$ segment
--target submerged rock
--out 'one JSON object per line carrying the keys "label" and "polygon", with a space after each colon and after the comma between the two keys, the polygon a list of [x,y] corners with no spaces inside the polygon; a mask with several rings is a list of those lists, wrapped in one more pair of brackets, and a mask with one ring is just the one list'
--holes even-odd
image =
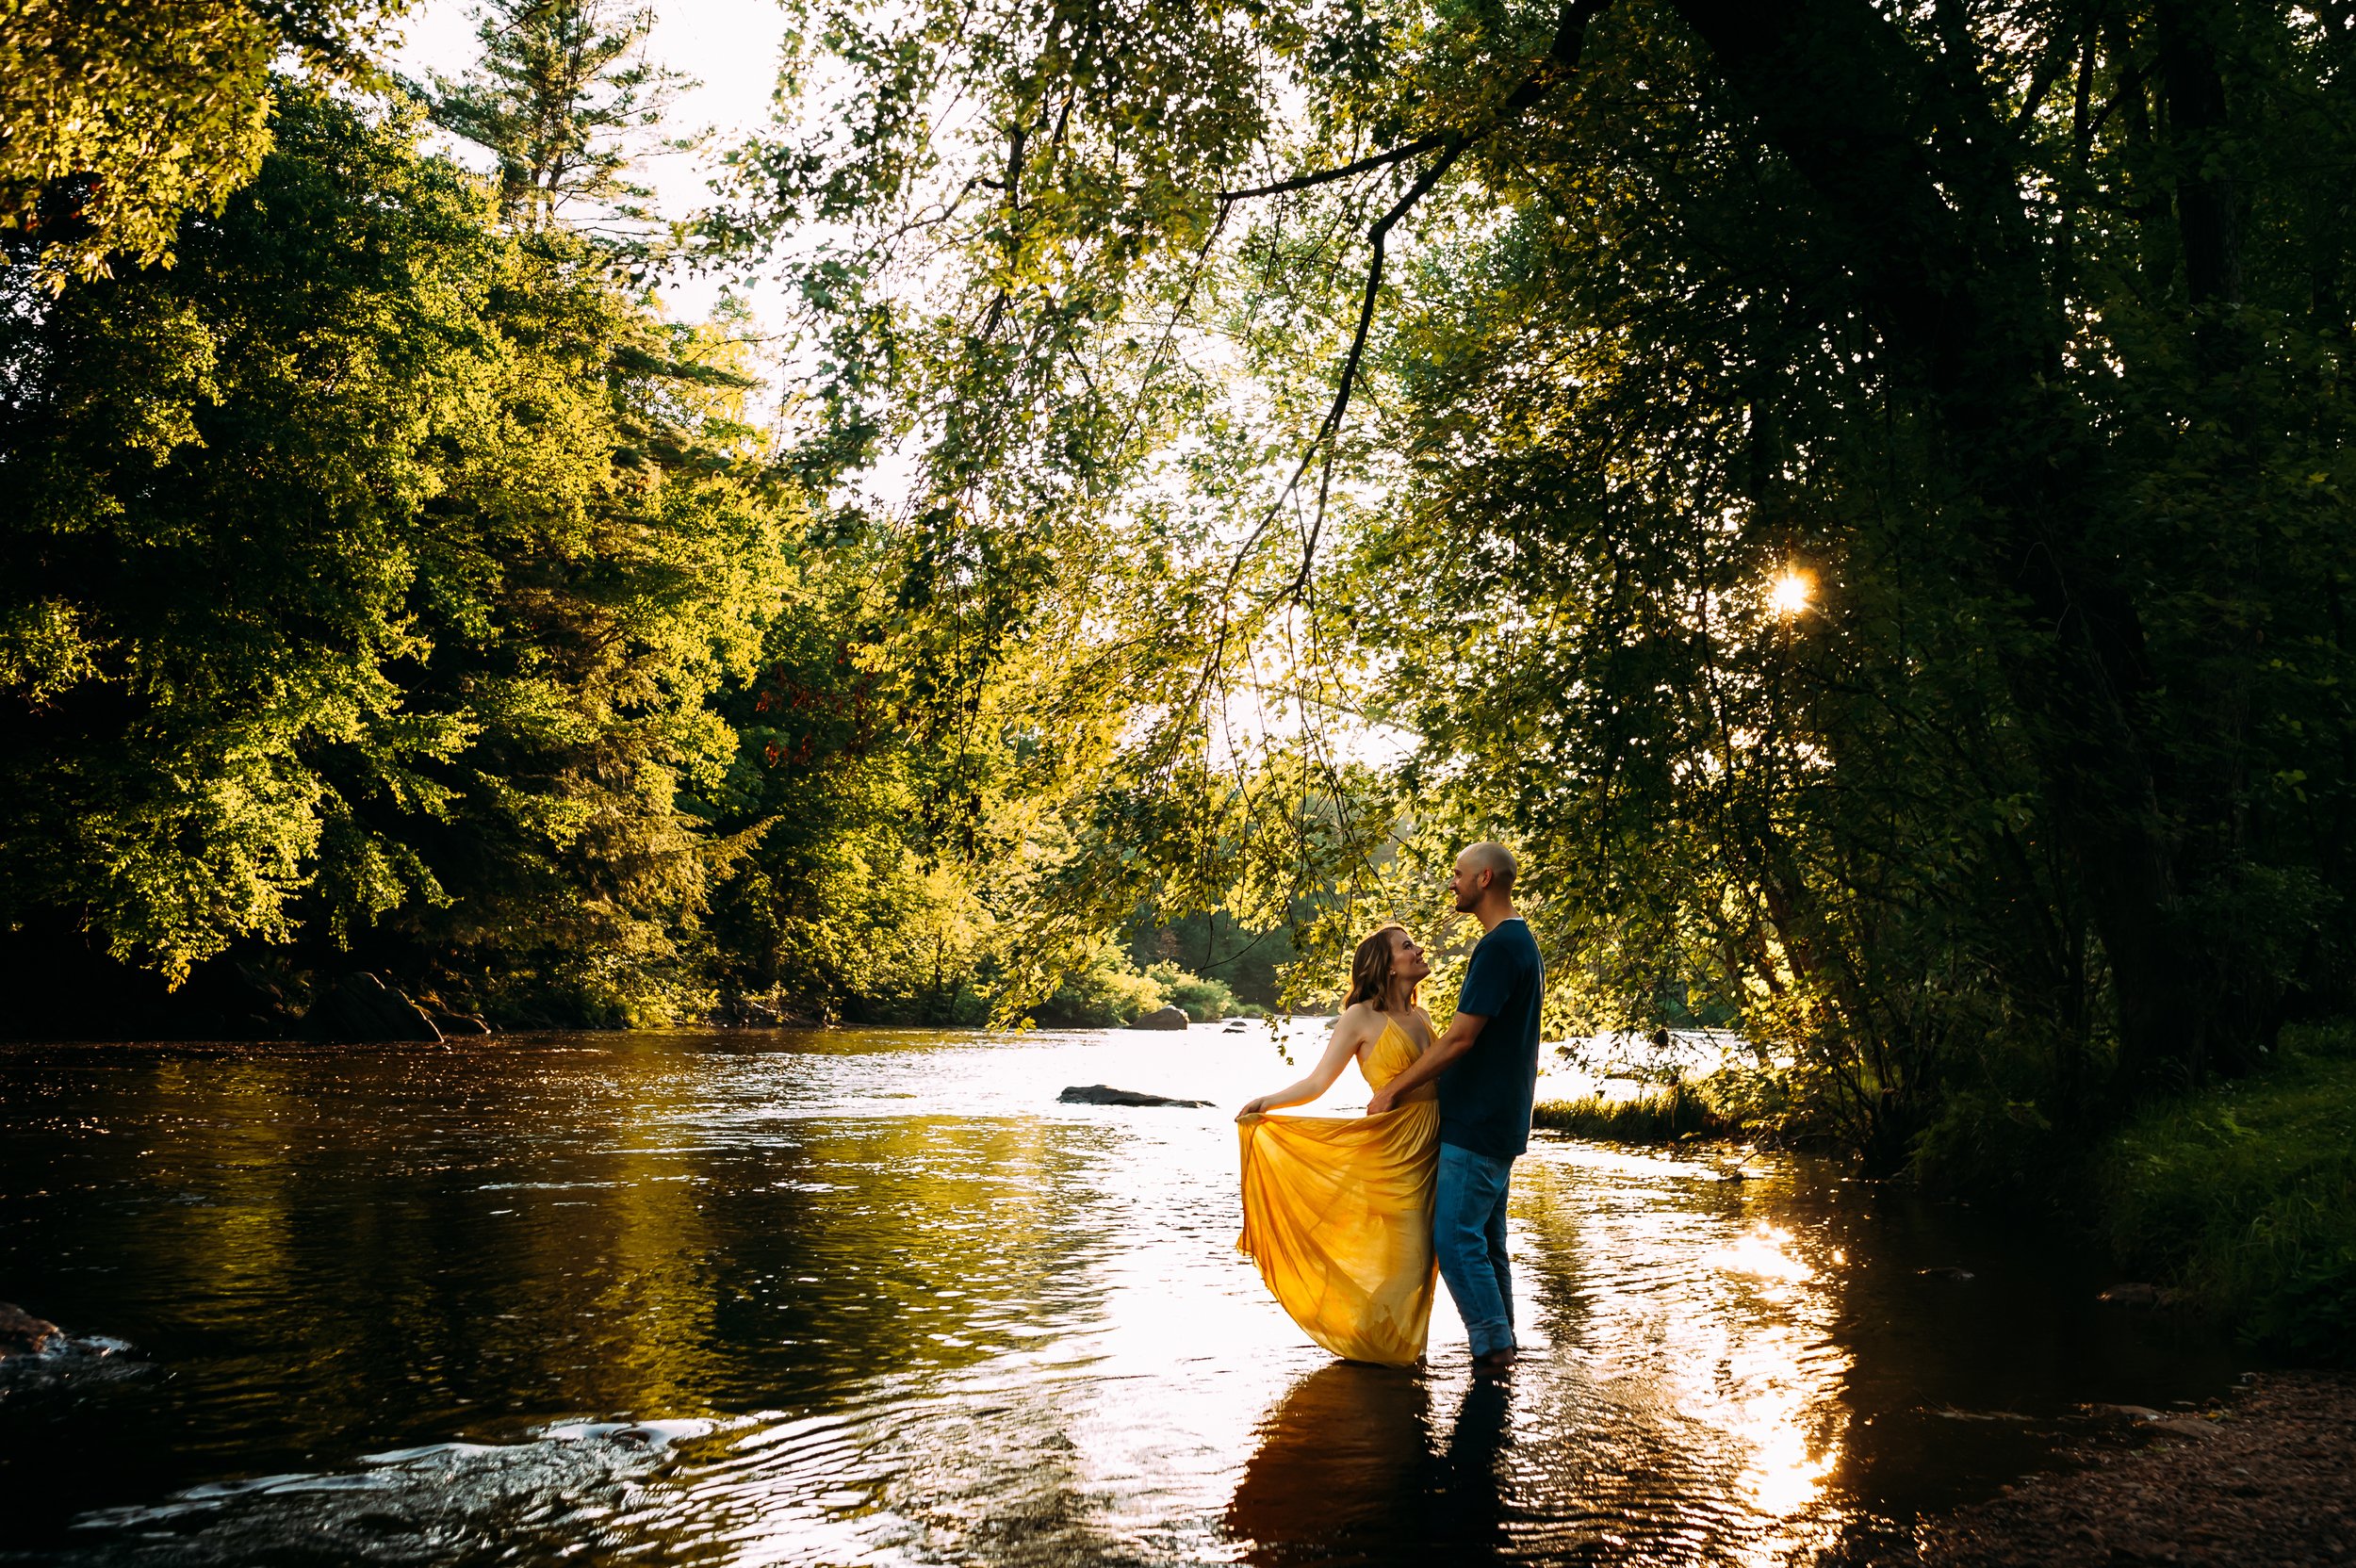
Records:
{"label": "submerged rock", "polygon": [[2132,1282],[2115,1285],[2102,1292],[2098,1298],[2101,1303],[2113,1306],[2148,1310],[2168,1309],[2177,1304],[2180,1296],[2175,1290],[2158,1287],[2147,1282]]}
{"label": "submerged rock", "polygon": [[1175,1005],[1166,1005],[1140,1016],[1126,1026],[1132,1029],[1163,1030],[1184,1030],[1189,1026],[1190,1020],[1183,1009]]}
{"label": "submerged rock", "polygon": [[1059,1102],[1123,1106],[1165,1106],[1186,1108],[1205,1108],[1211,1102],[1178,1099],[1117,1088],[1103,1085],[1080,1086],[1067,1086],[1058,1096]]}
{"label": "submerged rock", "polygon": [[57,1325],[34,1316],[12,1303],[0,1302],[0,1359],[20,1355],[41,1353],[60,1332]]}
{"label": "submerged rock", "polygon": [[303,1031],[310,1038],[359,1042],[442,1042],[444,1035],[426,1013],[400,990],[373,973],[363,972],[344,976],[304,1015]]}

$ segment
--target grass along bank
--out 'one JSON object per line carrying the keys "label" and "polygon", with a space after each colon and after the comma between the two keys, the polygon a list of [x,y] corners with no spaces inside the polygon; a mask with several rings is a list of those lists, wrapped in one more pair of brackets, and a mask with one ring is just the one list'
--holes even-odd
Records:
{"label": "grass along bank", "polygon": [[2260,1074],[2144,1109],[2109,1138],[2095,1159],[2091,1192],[2095,1221],[2121,1266],[2180,1291],[2187,1302],[2237,1324],[2251,1339],[2288,1355],[2342,1364],[2356,1361],[2356,1021],[2286,1030],[2273,1064]]}
{"label": "grass along bank", "polygon": [[1599,1094],[1573,1100],[1542,1102],[1533,1108],[1532,1126],[1580,1137],[1625,1143],[1662,1143],[1690,1139],[1737,1136],[1744,1131],[1740,1123],[1717,1110],[1698,1088],[1679,1079],[1660,1089],[1624,1099],[1609,1099]]}

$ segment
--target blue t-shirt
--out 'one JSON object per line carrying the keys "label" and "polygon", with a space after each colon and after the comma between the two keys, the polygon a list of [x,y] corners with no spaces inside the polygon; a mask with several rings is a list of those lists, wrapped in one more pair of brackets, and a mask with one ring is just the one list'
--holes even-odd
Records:
{"label": "blue t-shirt", "polygon": [[1458,998],[1457,1008],[1488,1021],[1470,1049],[1439,1075],[1440,1141],[1498,1159],[1512,1159],[1526,1151],[1537,1073],[1544,965],[1526,922],[1514,917],[1500,923],[1476,945]]}

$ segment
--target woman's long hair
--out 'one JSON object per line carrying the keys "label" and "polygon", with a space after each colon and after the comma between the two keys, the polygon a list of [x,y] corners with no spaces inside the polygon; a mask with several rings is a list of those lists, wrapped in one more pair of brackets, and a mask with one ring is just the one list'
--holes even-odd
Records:
{"label": "woman's long hair", "polygon": [[[1351,960],[1350,986],[1343,1007],[1370,1001],[1378,1011],[1387,1011],[1386,1003],[1391,988],[1394,949],[1388,939],[1390,933],[1406,929],[1398,923],[1388,923],[1377,928],[1358,944]],[[1406,1004],[1411,1008],[1416,1004],[1419,984],[1407,994]]]}

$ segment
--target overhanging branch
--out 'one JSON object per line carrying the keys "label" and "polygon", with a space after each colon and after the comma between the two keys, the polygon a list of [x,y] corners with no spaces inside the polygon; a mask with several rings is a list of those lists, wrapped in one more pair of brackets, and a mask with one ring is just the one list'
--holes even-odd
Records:
{"label": "overhanging branch", "polygon": [[[1439,155],[1368,231],[1370,254],[1358,318],[1331,406],[1300,464],[1245,547],[1254,544],[1323,451],[1325,465],[1311,527],[1303,542],[1302,563],[1284,596],[1299,597],[1312,572],[1328,504],[1334,452],[1369,338],[1385,265],[1387,235],[1438,182],[1467,149],[1542,100],[1553,88],[1576,71],[1582,55],[1586,25],[1611,0],[1568,0],[1560,12],[1557,33],[1547,54],[1479,129],[1437,133],[1407,146],[1436,149]],[[1340,178],[1351,169],[1330,171],[1330,177]],[[1302,176],[1304,184],[1317,177]]]}
{"label": "overhanging branch", "polygon": [[1431,190],[1463,153],[1467,143],[1460,139],[1447,144],[1419,177],[1368,231],[1370,256],[1362,293],[1359,315],[1331,406],[1285,491],[1286,495],[1296,488],[1321,448],[1326,452],[1327,473],[1320,485],[1317,510],[1303,547],[1303,560],[1287,596],[1297,596],[1306,584],[1324,521],[1333,449],[1358,377],[1379,300],[1379,292],[1385,266],[1387,236],[1393,227]]}
{"label": "overhanging branch", "polygon": [[1311,528],[1303,539],[1301,564],[1291,583],[1269,605],[1300,597],[1311,578],[1329,498],[1334,450],[1363,362],[1380,296],[1389,233],[1435,186],[1465,151],[1504,126],[1576,73],[1582,55],[1586,26],[1611,0],[1566,0],[1560,9],[1557,32],[1546,55],[1477,126],[1445,130],[1332,170],[1316,172],[1267,186],[1219,192],[1221,220],[1236,201],[1305,189],[1393,165],[1431,151],[1439,155],[1368,230],[1370,255],[1357,319],[1332,403],[1296,468],[1235,554],[1219,599],[1219,632],[1195,693],[1198,702],[1216,680],[1234,628],[1230,608],[1234,589],[1250,557],[1322,452],[1326,462]]}
{"label": "overhanging branch", "polygon": [[1444,144],[1453,133],[1445,131],[1434,133],[1340,167],[1306,173],[1270,184],[1219,192],[1221,204],[1292,192],[1350,178],[1417,156]]}
{"label": "overhanging branch", "polygon": [[[1560,9],[1557,34],[1541,62],[1497,107],[1481,134],[1495,130],[1513,116],[1532,106],[1579,63],[1587,24],[1611,0],[1570,0]],[[1217,194],[1221,204],[1299,191],[1365,174],[1447,146],[1452,139],[1462,143],[1477,139],[1473,133],[1452,128],[1432,133],[1333,169],[1315,171],[1261,186],[1224,190]]]}

